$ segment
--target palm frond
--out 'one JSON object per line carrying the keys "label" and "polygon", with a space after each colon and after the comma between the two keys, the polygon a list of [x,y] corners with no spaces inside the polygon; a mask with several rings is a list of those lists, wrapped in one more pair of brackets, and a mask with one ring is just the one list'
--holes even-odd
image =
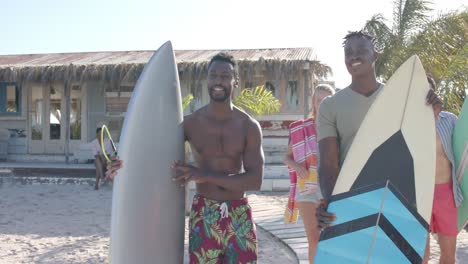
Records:
{"label": "palm frond", "polygon": [[468,66],[467,64],[468,60],[468,44],[465,44],[464,48],[457,54],[451,57],[450,62],[445,72],[445,76],[443,76],[443,80],[440,84],[438,88],[439,92],[442,96],[444,103],[444,107],[446,110],[458,115],[465,100],[467,95],[468,85],[468,74],[467,76]]}
{"label": "palm frond", "polygon": [[394,3],[394,20],[393,29],[398,37],[399,41],[405,42],[413,34],[417,32],[420,26],[425,24],[428,20],[428,12],[432,10],[429,6],[432,2],[425,0],[396,0]]}
{"label": "palm frond", "polygon": [[391,30],[387,25],[387,21],[381,13],[373,15],[369,20],[367,20],[363,28],[367,32],[371,34],[371,35],[375,37],[375,45],[378,51],[383,51],[390,43],[393,39],[393,34]]}
{"label": "palm frond", "polygon": [[407,0],[395,0],[393,3],[393,23],[392,28],[395,32],[394,31],[395,35],[399,35],[399,30],[401,22],[403,15],[403,9],[405,5],[405,1]]}
{"label": "palm frond", "polygon": [[185,110],[185,109],[190,103],[193,99],[194,98],[192,94],[190,94],[186,95],[184,98],[183,96],[182,103],[182,109]]}
{"label": "palm frond", "polygon": [[375,46],[379,53],[379,58],[376,63],[376,74],[385,80],[386,73],[387,68],[388,69],[391,62],[391,52],[398,43],[397,37],[393,34],[392,29],[387,26],[387,21],[382,14],[375,14],[368,20],[366,22],[363,29],[375,37]]}
{"label": "palm frond", "polygon": [[252,89],[250,88],[246,88],[241,91],[240,95],[233,99],[233,104],[241,109],[255,115],[259,116],[267,114],[272,114],[277,112],[280,110],[281,104],[279,100],[275,98],[271,91],[267,90],[264,86],[258,86]]}
{"label": "palm frond", "polygon": [[331,67],[317,60],[313,61],[311,61],[310,64],[312,71],[316,77],[317,78],[326,78],[330,75],[333,75],[333,71],[332,71]]}
{"label": "palm frond", "polygon": [[414,54],[418,54],[427,72],[432,74],[438,85],[438,91],[444,101],[444,108],[451,112],[458,113],[465,97],[465,91],[468,87],[468,77],[466,73],[468,69],[468,10],[460,12],[452,12],[441,15],[426,25],[424,29],[416,36],[412,39],[411,44],[407,49],[407,56]]}

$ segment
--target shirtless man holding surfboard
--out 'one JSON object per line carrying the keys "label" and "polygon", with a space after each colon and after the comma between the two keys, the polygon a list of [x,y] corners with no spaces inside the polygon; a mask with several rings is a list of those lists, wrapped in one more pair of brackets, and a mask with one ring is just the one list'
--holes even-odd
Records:
{"label": "shirtless man holding surfboard", "polygon": [[[184,118],[184,126],[185,140],[190,143],[197,166],[190,165],[182,161],[175,161],[172,167],[175,173],[174,182],[183,186],[192,181],[196,183],[197,193],[194,198],[190,215],[189,232],[189,247],[190,263],[204,263],[209,260],[218,259],[222,263],[257,263],[257,243],[255,227],[253,221],[251,209],[244,195],[245,191],[254,190],[259,190],[263,179],[264,161],[262,146],[262,135],[259,123],[247,114],[233,105],[231,99],[234,91],[238,86],[238,72],[236,63],[231,55],[224,53],[220,53],[212,58],[208,66],[208,90],[210,97],[210,103]],[[119,159],[112,163],[108,173],[111,177],[115,176],[122,163]]]}

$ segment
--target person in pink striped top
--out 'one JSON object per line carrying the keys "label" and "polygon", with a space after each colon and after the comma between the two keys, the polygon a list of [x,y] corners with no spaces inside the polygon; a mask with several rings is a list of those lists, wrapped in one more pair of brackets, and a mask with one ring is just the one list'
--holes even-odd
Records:
{"label": "person in pink striped top", "polygon": [[289,129],[289,141],[287,153],[284,158],[284,162],[289,168],[290,179],[291,183],[288,203],[285,212],[285,223],[293,223],[297,222],[299,213],[302,217],[309,245],[309,260],[312,264],[315,255],[320,233],[318,227],[316,216],[316,210],[319,201],[322,197],[320,189],[318,185],[317,170],[317,142],[315,122],[315,116],[317,116],[320,103],[326,97],[334,94],[334,90],[330,85],[322,84],[316,87],[312,99],[312,116],[305,120],[299,120],[292,123]]}

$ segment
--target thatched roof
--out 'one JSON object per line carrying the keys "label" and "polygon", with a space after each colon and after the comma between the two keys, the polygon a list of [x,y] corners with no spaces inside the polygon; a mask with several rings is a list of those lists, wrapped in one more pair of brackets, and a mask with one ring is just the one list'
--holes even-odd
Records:
{"label": "thatched roof", "polygon": [[[90,80],[104,81],[116,86],[122,82],[135,82],[145,66],[155,51],[125,51],[123,52],[98,52],[18,55],[0,55],[0,81],[15,82],[31,81],[44,82],[69,80],[79,82]],[[283,49],[260,49],[238,50],[181,50],[175,51],[181,79],[203,79],[209,59],[216,54],[222,51],[232,54],[238,62],[241,76],[248,79],[253,76],[256,72],[260,71],[267,76],[278,76],[282,74],[295,75],[306,69],[312,76],[323,77],[331,73],[331,69],[318,61],[312,48],[285,48]]]}

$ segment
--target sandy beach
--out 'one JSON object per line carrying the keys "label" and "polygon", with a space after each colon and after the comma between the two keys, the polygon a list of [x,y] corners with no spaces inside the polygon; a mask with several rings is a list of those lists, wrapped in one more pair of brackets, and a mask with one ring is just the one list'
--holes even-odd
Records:
{"label": "sandy beach", "polygon": [[[106,263],[109,246],[110,216],[111,210],[111,196],[112,192],[110,186],[104,186],[98,191],[94,191],[91,185],[66,185],[50,184],[36,185],[13,183],[7,183],[0,184],[0,263]],[[295,257],[290,250],[270,234],[258,227],[259,247],[259,263],[296,263]],[[468,234],[464,231],[458,236],[457,255],[457,263],[468,263]],[[280,205],[286,200],[285,194],[273,193],[258,193],[255,198],[265,200],[265,202]],[[437,263],[439,251],[436,242],[432,238],[432,251],[430,263]]]}
{"label": "sandy beach", "polygon": [[[39,185],[3,184],[0,188],[0,264],[29,263],[106,263],[109,247],[110,218],[111,210],[111,190],[109,186],[104,186],[98,191],[94,191],[91,185]],[[259,263],[295,263],[295,257],[292,252],[270,234],[258,228],[259,246]]]}

